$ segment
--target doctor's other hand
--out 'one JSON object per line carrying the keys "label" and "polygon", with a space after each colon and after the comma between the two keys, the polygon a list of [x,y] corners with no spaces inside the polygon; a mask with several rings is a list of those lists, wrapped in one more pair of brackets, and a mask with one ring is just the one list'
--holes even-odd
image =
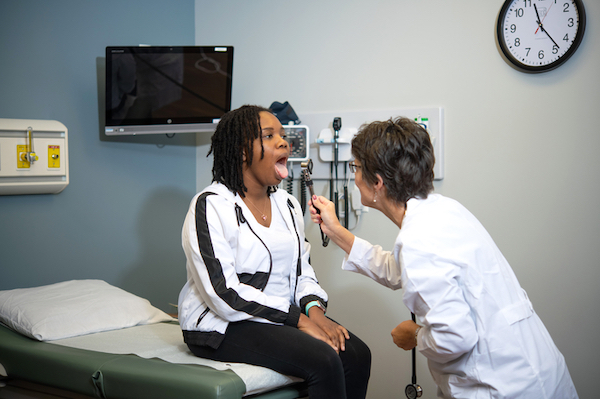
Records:
{"label": "doctor's other hand", "polygon": [[406,320],[401,323],[393,329],[391,333],[394,343],[399,347],[405,350],[410,350],[417,346],[416,334],[417,328],[420,326],[411,320]]}

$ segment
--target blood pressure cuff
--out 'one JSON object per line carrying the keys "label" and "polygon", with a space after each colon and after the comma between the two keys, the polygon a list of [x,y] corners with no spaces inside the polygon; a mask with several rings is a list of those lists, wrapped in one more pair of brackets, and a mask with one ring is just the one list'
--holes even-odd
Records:
{"label": "blood pressure cuff", "polygon": [[301,122],[294,110],[292,106],[287,101],[284,103],[274,102],[270,105],[269,110],[278,118],[282,125],[286,125],[290,122],[297,125],[301,123]]}

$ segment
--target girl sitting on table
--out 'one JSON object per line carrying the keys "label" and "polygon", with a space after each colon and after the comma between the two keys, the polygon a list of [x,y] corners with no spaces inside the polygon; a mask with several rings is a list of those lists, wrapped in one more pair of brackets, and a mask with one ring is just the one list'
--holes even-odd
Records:
{"label": "girl sitting on table", "polygon": [[186,344],[196,356],[224,362],[238,362],[266,367],[283,374],[302,378],[307,382],[310,399],[365,398],[370,371],[371,355],[368,347],[345,328],[325,316],[328,296],[319,284],[309,261],[309,245],[305,241],[303,215],[298,201],[284,190],[275,187],[288,176],[286,164],[289,156],[289,147],[282,124],[269,110],[256,106],[244,106],[223,116],[213,136],[209,153],[214,155],[213,183],[193,198],[183,226],[182,243],[187,259],[187,281],[180,294],[178,307],[180,323]]}

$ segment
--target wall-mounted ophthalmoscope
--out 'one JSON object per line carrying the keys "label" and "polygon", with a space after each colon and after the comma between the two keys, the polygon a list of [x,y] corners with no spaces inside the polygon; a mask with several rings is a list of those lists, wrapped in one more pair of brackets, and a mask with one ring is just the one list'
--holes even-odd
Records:
{"label": "wall-mounted ophthalmoscope", "polygon": [[[310,159],[301,163],[302,173],[302,178],[304,179],[306,187],[308,187],[310,194],[311,200],[315,194],[314,193],[313,182],[310,176],[312,174],[312,170],[313,164],[311,159]],[[320,225],[318,226],[321,230],[322,245],[325,247],[328,245],[330,239],[323,232]],[[319,214],[320,210],[315,207],[315,208]]]}

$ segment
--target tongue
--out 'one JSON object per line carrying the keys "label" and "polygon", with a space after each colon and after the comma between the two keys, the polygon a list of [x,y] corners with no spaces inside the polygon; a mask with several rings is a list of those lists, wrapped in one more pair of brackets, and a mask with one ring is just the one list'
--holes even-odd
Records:
{"label": "tongue", "polygon": [[285,164],[281,163],[276,163],[275,166],[276,172],[282,180],[288,177],[288,170]]}

